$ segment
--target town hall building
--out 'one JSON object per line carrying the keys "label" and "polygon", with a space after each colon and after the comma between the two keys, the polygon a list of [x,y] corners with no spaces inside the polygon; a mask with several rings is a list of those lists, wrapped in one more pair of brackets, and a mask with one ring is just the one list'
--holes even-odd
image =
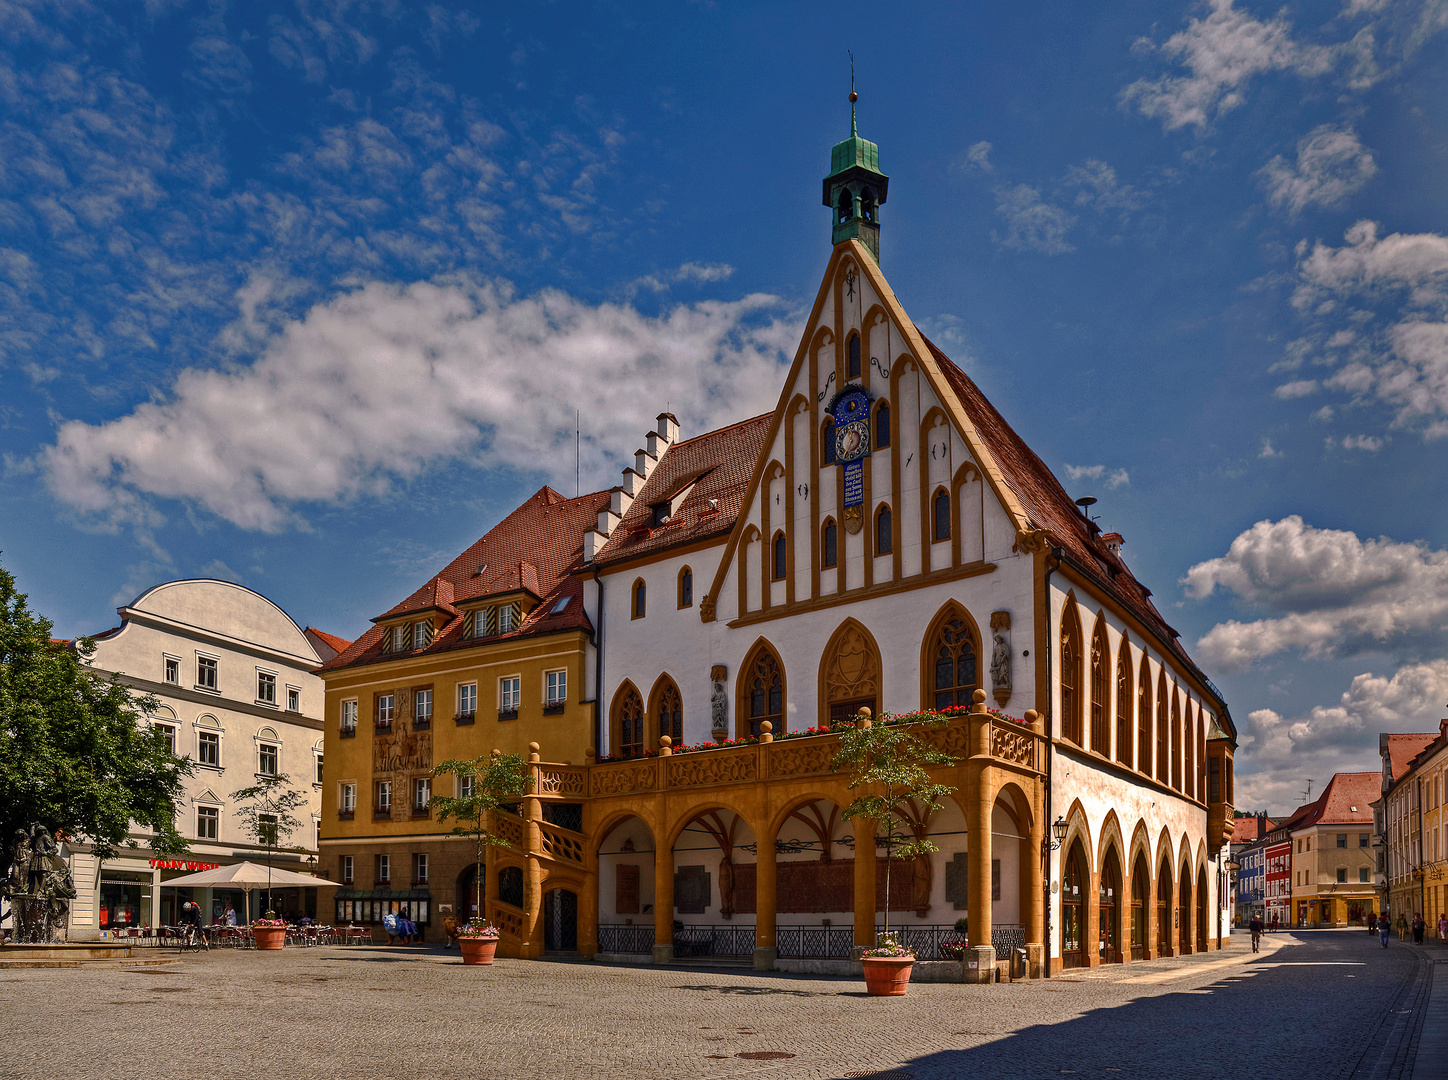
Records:
{"label": "town hall building", "polygon": [[[569,546],[578,599],[577,672],[566,711],[584,731],[528,727],[535,789],[498,827],[517,842],[490,854],[483,903],[515,956],[575,948],[586,955],[671,958],[703,955],[749,957],[758,968],[845,970],[885,918],[929,960],[947,940],[969,937],[968,977],[989,978],[998,960],[1023,957],[1031,974],[1219,948],[1229,930],[1224,849],[1231,832],[1233,726],[1226,704],[1125,565],[1120,535],[1101,532],[960,368],[917,329],[879,268],[880,214],[889,190],[876,145],[858,136],[836,144],[821,196],[832,216],[834,248],[774,411],[686,439],[675,416],[663,412],[616,488],[572,502],[595,510]],[[955,761],[934,771],[953,790],[938,813],[902,803],[900,829],[937,845],[934,853],[893,864],[887,896],[884,839],[841,812],[855,794],[832,766],[837,724],[923,712],[944,713],[948,722],[921,730]],[[382,636],[374,633],[327,666],[329,722],[346,723],[332,689],[381,657]],[[421,589],[456,590],[457,564]]]}

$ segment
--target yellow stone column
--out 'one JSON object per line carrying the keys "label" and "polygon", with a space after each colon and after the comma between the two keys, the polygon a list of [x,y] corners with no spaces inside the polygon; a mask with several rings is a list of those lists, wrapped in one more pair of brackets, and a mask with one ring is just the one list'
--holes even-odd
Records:
{"label": "yellow stone column", "polygon": [[992,943],[991,874],[992,862],[991,822],[994,799],[990,762],[991,721],[985,706],[986,692],[979,688],[974,693],[974,703],[968,722],[970,756],[964,766],[967,788],[965,800],[968,855],[968,911],[970,947],[966,955],[965,978],[967,982],[985,982],[993,979],[995,959]]}
{"label": "yellow stone column", "polygon": [[[542,843],[540,824],[542,820],[541,801],[531,794],[523,798],[523,812],[525,820],[526,859],[524,884],[525,936],[522,952],[524,958],[537,958],[544,950],[543,893],[543,869],[541,861]],[[530,760],[536,763],[539,759],[539,747],[536,742],[529,744]]]}
{"label": "yellow stone column", "polygon": [[[1044,841],[1048,823],[1044,820],[1045,810],[1040,781],[1037,781],[1031,808],[1031,820],[1024,847],[1020,853],[1021,918],[1027,949],[1028,978],[1040,977],[1045,954],[1044,917],[1045,904]],[[1039,714],[1029,709],[1024,718],[1031,731],[1039,734],[1043,733],[1043,721]]]}
{"label": "yellow stone column", "polygon": [[775,834],[771,832],[767,835],[757,835],[756,890],[756,942],[753,967],[757,970],[771,970],[776,966],[777,956],[776,934],[777,870],[775,844]]}
{"label": "yellow stone column", "polygon": [[657,964],[668,963],[673,957],[674,879],[673,853],[668,820],[661,811],[657,817],[659,832],[655,839],[654,894],[655,929],[653,951],[653,962]]}

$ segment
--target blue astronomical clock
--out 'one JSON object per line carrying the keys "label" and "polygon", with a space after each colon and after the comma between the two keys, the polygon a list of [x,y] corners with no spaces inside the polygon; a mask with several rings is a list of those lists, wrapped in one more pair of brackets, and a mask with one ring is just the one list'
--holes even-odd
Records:
{"label": "blue astronomical clock", "polygon": [[[834,424],[836,461],[844,470],[844,509],[859,507],[863,502],[863,460],[871,454],[870,410],[871,398],[861,386],[853,385],[845,388],[832,401],[829,408]],[[859,514],[850,516],[857,519]]]}

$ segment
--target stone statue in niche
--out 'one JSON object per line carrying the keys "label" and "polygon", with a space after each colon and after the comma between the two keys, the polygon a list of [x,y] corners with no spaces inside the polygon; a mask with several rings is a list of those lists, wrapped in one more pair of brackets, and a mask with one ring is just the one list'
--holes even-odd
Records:
{"label": "stone statue in niche", "polygon": [[727,671],[726,665],[713,665],[711,669],[711,679],[713,686],[710,701],[712,735],[716,741],[722,741],[728,737],[728,703],[725,682]]}
{"label": "stone statue in niche", "polygon": [[14,921],[14,941],[28,943],[48,943],[65,939],[70,901],[77,896],[69,865],[60,853],[53,835],[44,825],[36,823],[30,830],[17,829],[8,857],[9,867],[5,883],[11,902]]}
{"label": "stone statue in niche", "polygon": [[1010,636],[1011,617],[1008,611],[997,611],[992,614],[990,621],[993,634],[993,642],[990,669],[994,696],[999,706],[1004,707],[1011,697],[1012,689],[1012,662]]}

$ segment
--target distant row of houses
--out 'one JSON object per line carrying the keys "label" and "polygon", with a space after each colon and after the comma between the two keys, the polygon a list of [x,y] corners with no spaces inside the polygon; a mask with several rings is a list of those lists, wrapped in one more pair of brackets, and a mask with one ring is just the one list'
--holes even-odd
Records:
{"label": "distant row of houses", "polygon": [[1314,926],[1360,925],[1384,911],[1393,919],[1421,914],[1432,924],[1448,907],[1448,824],[1444,804],[1448,791],[1448,721],[1444,719],[1437,732],[1380,735],[1381,771],[1336,773],[1320,796],[1277,821],[1261,814],[1236,818],[1231,841],[1232,858],[1237,867],[1233,907],[1236,923],[1244,926],[1256,913],[1269,925]]}

